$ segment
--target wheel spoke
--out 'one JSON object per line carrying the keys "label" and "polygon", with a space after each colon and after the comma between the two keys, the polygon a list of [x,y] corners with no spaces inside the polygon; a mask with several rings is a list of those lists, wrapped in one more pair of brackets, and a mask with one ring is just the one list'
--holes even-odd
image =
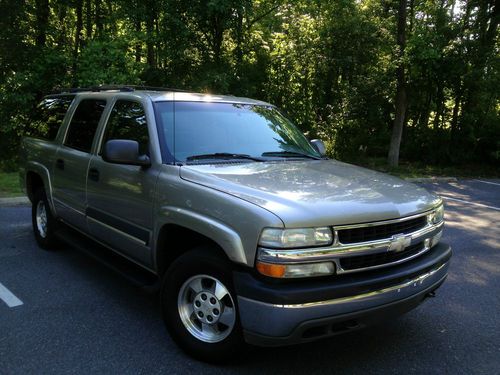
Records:
{"label": "wheel spoke", "polygon": [[220,300],[222,300],[228,293],[227,289],[220,283],[219,282],[215,282],[215,288],[214,293],[216,297]]}
{"label": "wheel spoke", "polygon": [[203,279],[199,278],[195,278],[197,279],[193,279],[189,284],[189,288],[190,288],[196,293],[197,293],[201,292],[203,288],[201,280]]}
{"label": "wheel spoke", "polygon": [[205,323],[202,323],[202,329],[203,333],[209,333],[207,334],[217,335],[218,333],[218,332],[214,325],[209,324]]}
{"label": "wheel spoke", "polygon": [[36,220],[37,228],[39,235],[43,238],[45,238],[47,233],[47,226],[48,222],[46,208],[43,202],[44,201],[39,201],[37,205],[36,212]]}
{"label": "wheel spoke", "polygon": [[219,319],[219,322],[229,327],[232,326],[232,325],[234,321],[234,309],[229,307],[225,307],[223,312]]}
{"label": "wheel spoke", "polygon": [[193,320],[192,318],[194,314],[194,318],[196,318],[196,314],[195,316],[193,305],[190,303],[186,303],[185,307],[187,315],[188,316]]}

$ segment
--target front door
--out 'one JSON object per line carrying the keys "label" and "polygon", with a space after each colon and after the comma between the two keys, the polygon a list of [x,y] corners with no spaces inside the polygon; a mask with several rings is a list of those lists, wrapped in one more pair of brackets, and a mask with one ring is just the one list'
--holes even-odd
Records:
{"label": "front door", "polygon": [[114,139],[134,140],[138,142],[141,154],[149,154],[149,139],[148,126],[144,109],[141,103],[128,100],[117,100],[112,109],[105,129],[99,152],[91,158],[88,174],[87,189],[88,206],[87,211],[87,220],[90,231],[96,238],[142,264],[151,265],[150,243],[153,226],[152,221],[153,198],[158,171],[153,167],[146,168],[139,166],[114,164],[104,161],[101,155],[106,141]]}

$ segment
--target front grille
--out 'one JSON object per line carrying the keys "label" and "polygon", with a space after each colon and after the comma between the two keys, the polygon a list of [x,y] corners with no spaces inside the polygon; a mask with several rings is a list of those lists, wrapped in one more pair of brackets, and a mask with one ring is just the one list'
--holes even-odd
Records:
{"label": "front grille", "polygon": [[357,256],[347,257],[340,259],[340,263],[341,267],[345,270],[351,270],[370,267],[376,266],[388,263],[396,262],[403,259],[410,257],[420,252],[424,247],[424,243],[420,241],[420,243],[409,246],[402,251],[398,252],[384,252],[380,253]]}
{"label": "front grille", "polygon": [[394,223],[369,226],[363,227],[338,230],[338,234],[339,242],[343,244],[347,244],[370,241],[389,238],[394,235],[414,232],[424,227],[427,223],[427,216],[425,215],[416,218]]}

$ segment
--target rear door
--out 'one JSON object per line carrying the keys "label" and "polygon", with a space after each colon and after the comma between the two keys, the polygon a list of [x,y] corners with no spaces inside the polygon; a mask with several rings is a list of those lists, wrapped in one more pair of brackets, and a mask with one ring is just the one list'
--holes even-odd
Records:
{"label": "rear door", "polygon": [[147,168],[139,166],[114,164],[104,161],[101,155],[104,145],[108,140],[117,139],[136,140],[139,144],[139,150],[141,154],[149,155],[150,143],[146,114],[143,106],[140,102],[127,99],[119,99],[114,104],[109,114],[102,141],[97,154],[92,157],[89,168],[87,187],[87,196],[88,202],[87,215],[89,228],[94,237],[118,250],[128,257],[144,265],[151,266],[151,254],[149,250],[149,245],[153,226],[152,221],[153,200],[158,170],[154,165]]}
{"label": "rear door", "polygon": [[62,144],[57,151],[52,173],[53,177],[53,199],[57,214],[68,223],[83,230],[87,230],[85,214],[86,202],[86,183],[92,147],[97,129],[106,105],[106,99],[83,98],[78,103],[68,127]]}

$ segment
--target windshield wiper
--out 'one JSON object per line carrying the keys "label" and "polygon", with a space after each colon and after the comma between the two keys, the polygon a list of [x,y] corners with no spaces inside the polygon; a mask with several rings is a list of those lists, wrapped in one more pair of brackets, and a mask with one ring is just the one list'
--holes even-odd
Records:
{"label": "windshield wiper", "polygon": [[309,158],[317,160],[319,160],[322,158],[303,153],[291,151],[287,151],[283,150],[285,151],[281,151],[265,152],[261,155],[265,157],[268,156],[274,157],[272,156],[281,157],[300,157]]}
{"label": "windshield wiper", "polygon": [[226,160],[237,159],[243,159],[257,161],[265,161],[265,159],[260,157],[254,157],[247,154],[227,153],[209,153],[207,154],[193,155],[186,158],[186,161],[204,160],[209,159],[222,159]]}

